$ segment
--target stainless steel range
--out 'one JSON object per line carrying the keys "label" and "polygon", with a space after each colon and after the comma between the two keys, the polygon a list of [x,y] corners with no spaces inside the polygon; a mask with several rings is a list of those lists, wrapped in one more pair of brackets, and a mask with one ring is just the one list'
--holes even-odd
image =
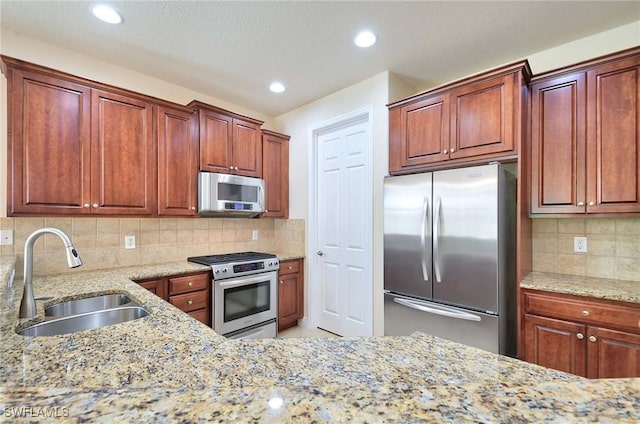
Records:
{"label": "stainless steel range", "polygon": [[213,308],[212,317],[213,329],[224,336],[230,338],[266,338],[277,337],[277,281],[279,262],[276,256],[272,254],[253,252],[236,253],[194,257],[189,257],[188,261],[211,266],[213,278],[212,302]]}

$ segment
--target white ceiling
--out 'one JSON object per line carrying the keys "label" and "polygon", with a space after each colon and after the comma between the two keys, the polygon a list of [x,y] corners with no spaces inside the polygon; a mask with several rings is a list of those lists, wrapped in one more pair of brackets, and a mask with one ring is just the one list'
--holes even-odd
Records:
{"label": "white ceiling", "polygon": [[[1,25],[17,34],[49,42],[228,101],[265,114],[276,116],[386,70],[395,72],[416,87],[438,85],[479,71],[524,58],[530,54],[632,22],[640,20],[640,1],[507,1],[491,2],[469,1],[391,1],[381,2],[359,1],[261,1],[257,2],[175,1],[109,1],[125,18],[124,24],[113,26],[97,21],[90,13],[90,1],[12,1],[0,0]],[[355,47],[352,41],[357,32],[366,27],[378,35],[378,44],[365,50]],[[285,93],[276,95],[267,90],[272,80],[280,80],[288,87]]]}

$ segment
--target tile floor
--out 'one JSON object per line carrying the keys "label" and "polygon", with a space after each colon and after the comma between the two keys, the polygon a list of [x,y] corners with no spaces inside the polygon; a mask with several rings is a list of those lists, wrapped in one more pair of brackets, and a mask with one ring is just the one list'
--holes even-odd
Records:
{"label": "tile floor", "polygon": [[299,326],[297,326],[284,330],[278,333],[278,338],[326,338],[339,337],[339,336],[329,332],[316,328],[315,329],[303,328]]}

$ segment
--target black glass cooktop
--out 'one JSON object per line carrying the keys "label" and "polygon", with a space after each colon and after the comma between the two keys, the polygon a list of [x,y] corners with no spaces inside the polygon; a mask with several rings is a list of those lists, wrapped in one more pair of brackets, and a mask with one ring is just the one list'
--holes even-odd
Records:
{"label": "black glass cooktop", "polygon": [[238,253],[218,254],[205,256],[191,257],[187,258],[189,261],[205,265],[211,265],[225,263],[240,262],[244,262],[276,258],[276,255],[272,254],[257,252],[240,252]]}

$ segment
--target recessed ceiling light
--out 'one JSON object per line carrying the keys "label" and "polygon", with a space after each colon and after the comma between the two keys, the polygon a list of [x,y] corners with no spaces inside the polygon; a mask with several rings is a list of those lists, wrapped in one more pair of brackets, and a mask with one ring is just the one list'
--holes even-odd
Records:
{"label": "recessed ceiling light", "polygon": [[100,4],[102,5],[97,5],[92,8],[93,14],[99,19],[105,22],[112,24],[120,24],[123,20],[122,16],[110,6]]}
{"label": "recessed ceiling light", "polygon": [[377,39],[375,35],[370,31],[363,31],[358,34],[354,40],[355,43],[358,47],[365,48],[372,46],[375,43]]}
{"label": "recessed ceiling light", "polygon": [[270,91],[274,92],[275,93],[281,93],[285,91],[286,89],[284,85],[282,83],[278,82],[272,82],[269,87]]}

